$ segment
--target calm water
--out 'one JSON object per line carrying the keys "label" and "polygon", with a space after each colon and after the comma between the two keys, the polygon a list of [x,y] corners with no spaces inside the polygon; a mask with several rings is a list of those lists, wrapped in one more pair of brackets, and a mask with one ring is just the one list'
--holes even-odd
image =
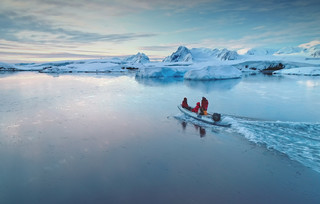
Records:
{"label": "calm water", "polygon": [[[270,154],[279,171],[270,168],[274,179],[282,183],[283,175],[280,170],[288,168],[288,164],[300,170],[294,170],[293,177],[303,171],[314,172],[316,176],[320,171],[320,77],[286,77],[248,76],[241,79],[206,82],[196,82],[179,80],[137,79],[131,75],[62,75],[58,76],[34,73],[2,73],[0,79],[0,203],[210,203],[214,202],[223,203],[235,202],[239,199],[250,203],[276,202],[262,193],[257,186],[268,189],[268,193],[278,195],[278,190],[282,192],[283,186],[262,179],[259,184],[257,178],[266,176],[259,174],[254,164],[240,164],[229,155],[228,151],[254,151],[244,157],[249,161],[254,161],[253,154]],[[192,120],[179,113],[177,106],[185,96],[189,98],[189,105],[193,106],[205,95],[209,101],[209,111],[227,113],[232,124],[231,128],[212,127]],[[319,201],[320,195],[301,190],[297,187],[288,192],[284,190],[280,199],[288,199],[292,203],[301,201],[291,194],[307,196],[312,193],[310,203]],[[303,180],[303,185],[310,186],[311,178]],[[224,155],[226,159],[222,164],[217,155]],[[289,185],[296,184],[291,181],[284,180]],[[240,118],[235,116],[244,116],[249,118]],[[242,166],[238,172],[233,171]]]}

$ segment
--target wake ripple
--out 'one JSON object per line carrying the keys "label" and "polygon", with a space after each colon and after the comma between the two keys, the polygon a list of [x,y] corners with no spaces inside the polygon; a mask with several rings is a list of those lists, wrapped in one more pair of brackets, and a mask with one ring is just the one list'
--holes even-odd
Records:
{"label": "wake ripple", "polygon": [[[221,131],[225,131],[233,133],[237,133],[243,135],[250,141],[259,144],[264,144],[269,149],[273,149],[285,154],[291,159],[297,161],[306,166],[320,173],[320,123],[289,122],[279,121],[267,121],[230,115],[225,117],[222,119],[231,125],[231,128],[227,128],[215,126],[215,128],[221,129]],[[186,121],[207,128],[213,126],[188,117],[183,114],[174,116],[175,119]]]}
{"label": "wake ripple", "polygon": [[232,128],[228,131],[233,131],[241,134],[251,141],[257,143],[264,144],[270,149],[274,149],[287,155],[293,160],[295,160],[301,163],[306,166],[311,168],[320,173],[320,123],[310,123],[294,122],[272,121],[258,121],[248,120],[236,118],[232,118]]}

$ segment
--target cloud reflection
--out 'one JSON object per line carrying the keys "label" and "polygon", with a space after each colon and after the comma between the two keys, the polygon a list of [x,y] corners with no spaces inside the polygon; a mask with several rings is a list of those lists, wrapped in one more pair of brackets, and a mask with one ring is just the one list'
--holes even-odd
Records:
{"label": "cloud reflection", "polygon": [[306,80],[308,81],[300,81],[297,83],[302,84],[310,88],[311,88],[315,87],[320,86],[320,82],[311,80]]}

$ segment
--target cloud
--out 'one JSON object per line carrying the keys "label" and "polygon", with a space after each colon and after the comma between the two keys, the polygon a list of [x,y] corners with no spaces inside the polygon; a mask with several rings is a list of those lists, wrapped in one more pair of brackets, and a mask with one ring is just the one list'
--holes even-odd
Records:
{"label": "cloud", "polygon": [[267,26],[258,26],[251,29],[255,30],[260,30],[265,28]]}
{"label": "cloud", "polygon": [[19,12],[27,11],[30,14],[41,16],[49,15],[48,16],[74,15],[77,13],[84,14],[88,13],[93,14],[95,13],[99,15],[103,14],[103,16],[121,16],[139,12],[146,10],[162,9],[163,10],[174,10],[183,8],[187,8],[191,9],[199,6],[200,5],[216,2],[218,2],[221,0],[181,0],[177,1],[167,0],[152,0],[154,1],[146,0],[106,0],[108,1],[100,0],[93,0],[89,1],[85,0],[67,0],[69,1],[61,0],[30,0],[26,1],[22,0],[2,0],[2,8],[5,10],[15,10]]}
{"label": "cloud", "polygon": [[[153,33],[130,32],[113,26],[116,22],[110,24],[112,29],[106,29],[109,27],[100,22],[103,18],[107,22],[107,16],[120,15],[124,14],[134,6],[124,6],[118,3],[109,3],[97,0],[91,2],[83,1],[65,1],[59,0],[49,1],[31,0],[27,2],[18,0],[3,0],[0,10],[0,39],[12,41],[45,43],[48,42],[83,42],[83,43],[99,41],[108,41],[118,43],[143,38],[147,38],[157,36]],[[95,25],[90,27],[91,23]],[[125,3],[127,1],[119,1]],[[93,27],[94,29],[89,29]]]}
{"label": "cloud", "polygon": [[304,48],[309,48],[313,46],[318,45],[320,44],[320,40],[314,40],[312,41],[307,43],[301,44],[298,46]]}
{"label": "cloud", "polygon": [[34,53],[16,52],[4,52],[0,51],[1,56],[2,55],[13,56],[11,55],[19,56],[37,58],[98,58],[107,57],[104,55],[100,55],[94,54],[88,55],[90,54],[80,54],[63,52],[59,53],[55,52],[43,53]]}
{"label": "cloud", "polygon": [[273,0],[267,1],[245,0],[241,1],[235,0],[180,0],[176,1],[168,0],[93,0],[89,1],[81,0],[1,0],[0,15],[0,51],[8,49],[12,51],[17,50],[26,52],[35,48],[37,53],[44,52],[49,49],[54,53],[73,53],[77,55],[76,48],[89,51],[100,50],[104,49],[117,54],[140,51],[136,49],[146,50],[158,54],[173,51],[180,45],[185,45],[191,47],[205,47],[214,48],[245,49],[258,46],[281,46],[286,43],[292,43],[300,44],[317,38],[320,32],[319,22],[320,13],[318,0]]}
{"label": "cloud", "polygon": [[176,44],[174,45],[156,45],[146,46],[140,47],[138,48],[142,50],[155,51],[162,51],[170,49],[174,49],[178,46]]}
{"label": "cloud", "polygon": [[145,38],[157,36],[156,34],[143,34],[133,33],[113,34],[104,35],[93,33],[87,33],[77,32],[73,32],[70,35],[69,41],[79,42],[83,42],[102,41],[114,42],[118,43],[126,41],[133,40],[140,38]]}
{"label": "cloud", "polygon": [[31,16],[23,17],[14,12],[5,12],[0,15],[0,33],[1,31],[0,39],[13,41],[24,42],[35,42],[39,43],[54,42],[84,42],[82,43],[101,41],[118,42],[116,43],[143,38],[153,37],[157,34],[149,33],[127,33],[103,34],[79,31],[54,27],[49,23],[45,21],[39,20]]}

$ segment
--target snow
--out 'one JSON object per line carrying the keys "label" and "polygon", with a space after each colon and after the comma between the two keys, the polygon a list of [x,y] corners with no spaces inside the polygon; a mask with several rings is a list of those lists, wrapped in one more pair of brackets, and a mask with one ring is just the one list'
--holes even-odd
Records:
{"label": "snow", "polygon": [[143,53],[138,52],[136,55],[133,55],[123,60],[126,62],[134,64],[137,63],[146,63],[150,62],[149,57],[147,56]]}
{"label": "snow", "polygon": [[222,61],[231,60],[235,60],[240,58],[239,54],[235,51],[233,51],[226,49],[219,49],[199,48],[192,48],[190,51],[187,47],[181,46],[180,46],[176,52],[175,52],[170,56],[166,57],[163,61],[164,62],[196,62],[211,61],[215,61],[219,60]]}
{"label": "snow", "polygon": [[[247,53],[240,55],[234,50],[223,49],[195,48],[189,49],[184,46],[180,46],[177,50],[167,57],[161,62],[152,62],[146,54],[138,52],[137,54],[124,58],[111,58],[84,60],[64,61],[42,63],[22,63],[14,64],[0,63],[0,71],[35,71],[47,73],[69,73],[86,72],[106,73],[111,72],[124,73],[131,72],[135,73],[137,78],[179,78],[191,80],[213,80],[220,79],[237,78],[241,77],[241,72],[252,74],[263,72],[265,73],[311,75],[318,75],[320,64],[320,44],[313,44],[306,47],[288,47],[280,49],[262,48],[254,48],[247,51]],[[282,70],[274,72],[278,69]]]}
{"label": "snow", "polygon": [[138,71],[136,75],[136,77],[145,78],[160,78],[177,77],[183,77],[183,76],[186,71],[177,68],[165,67],[158,67],[152,68],[148,67],[150,68],[143,68]]}
{"label": "snow", "polygon": [[50,73],[77,72],[106,72],[117,71],[121,71],[124,66],[125,65],[120,62],[122,61],[106,60],[84,60],[86,61],[65,62],[56,63],[44,64],[39,68],[41,68],[40,72]]}
{"label": "snow", "polygon": [[193,61],[191,53],[189,49],[184,46],[180,46],[176,52],[172,53],[172,55],[167,57],[162,61],[164,62],[191,62]]}
{"label": "snow", "polygon": [[9,70],[7,69],[11,70],[9,69],[15,69],[15,66],[11,64],[0,62],[0,70],[4,69],[2,70]]}
{"label": "snow", "polygon": [[195,62],[201,62],[206,61],[213,60],[213,59],[215,56],[216,52],[214,50],[207,48],[192,48],[190,51],[193,57]]}
{"label": "snow", "polygon": [[270,67],[274,67],[280,64],[282,64],[286,69],[302,67],[310,66],[311,64],[304,62],[296,62],[277,60],[279,61],[270,61],[266,59],[265,61],[261,60],[253,61],[247,61],[232,65],[237,68],[243,72],[249,72],[256,73],[261,72],[261,71]]}
{"label": "snow", "polygon": [[121,70],[119,66],[119,65],[113,63],[107,62],[103,63],[93,63],[75,64],[71,64],[63,66],[50,66],[45,68],[40,72],[48,72],[50,73],[55,72],[53,73],[60,72],[102,72],[119,71]]}
{"label": "snow", "polygon": [[282,48],[275,53],[276,54],[292,54],[301,53],[303,50],[303,48],[299,47],[285,47],[283,48]]}
{"label": "snow", "polygon": [[300,67],[298,68],[286,69],[275,71],[274,74],[287,75],[301,75],[316,76],[320,76],[320,67]]}
{"label": "snow", "polygon": [[313,57],[320,57],[320,50],[318,50],[316,51],[310,55]]}
{"label": "snow", "polygon": [[240,57],[236,51],[231,51],[227,49],[216,49],[200,48],[192,48],[191,51],[192,56],[194,60],[195,61],[199,62],[204,61],[211,61],[216,60],[214,61],[220,60],[224,61],[229,60],[235,60],[240,58]]}
{"label": "snow", "polygon": [[240,71],[236,68],[232,66],[226,65],[222,65],[218,66],[211,66],[205,67],[201,69],[197,69],[188,71],[184,76],[184,79],[193,80],[212,80],[223,79],[240,78],[242,75],[241,71]]}
{"label": "snow", "polygon": [[264,56],[267,55],[273,55],[276,51],[275,49],[261,48],[255,48],[248,50],[246,53],[246,55]]}
{"label": "snow", "polygon": [[217,50],[217,52],[216,57],[220,59],[221,60],[234,60],[239,59],[239,56],[237,52],[236,51],[232,51],[225,49],[221,49],[223,50]]}

